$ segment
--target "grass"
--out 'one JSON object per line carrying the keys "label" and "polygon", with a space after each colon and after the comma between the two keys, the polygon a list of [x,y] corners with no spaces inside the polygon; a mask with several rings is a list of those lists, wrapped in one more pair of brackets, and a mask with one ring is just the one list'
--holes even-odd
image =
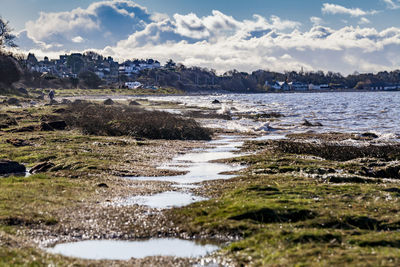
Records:
{"label": "grass", "polygon": [[155,95],[178,94],[184,94],[184,92],[174,88],[164,87],[156,90],[150,89],[113,89],[109,88],[101,89],[56,89],[55,92],[57,97],[79,96],[90,95]]}
{"label": "grass", "polygon": [[82,187],[82,181],[78,182],[67,178],[57,178],[42,174],[37,174],[26,178],[16,177],[0,178],[0,227],[10,230],[9,226],[14,227],[36,225],[44,224],[51,225],[58,223],[57,212],[67,204],[71,205],[77,201],[82,199],[82,195],[94,191],[93,187]]}
{"label": "grass", "polygon": [[219,197],[170,212],[171,219],[191,235],[207,234],[212,236],[229,237],[240,237],[240,241],[231,243],[220,254],[234,260],[237,265],[266,266],[321,266],[334,265],[357,266],[395,266],[400,264],[400,231],[399,195],[396,184],[366,183],[355,183],[350,180],[343,183],[332,183],[322,178],[334,170],[341,169],[342,174],[352,170],[355,163],[348,165],[344,162],[311,158],[305,155],[290,154],[272,150],[264,144],[259,143],[259,154],[239,158],[230,161],[250,164],[249,168],[239,177],[220,186],[224,190],[216,191]]}
{"label": "grass", "polygon": [[156,111],[151,111],[140,108],[124,106],[106,106],[97,104],[79,103],[74,103],[69,105],[63,116],[69,126],[82,130],[83,133],[93,135],[120,136],[131,136],[141,138],[176,140],[211,140],[211,131],[202,127],[193,119],[187,119],[166,112]]}

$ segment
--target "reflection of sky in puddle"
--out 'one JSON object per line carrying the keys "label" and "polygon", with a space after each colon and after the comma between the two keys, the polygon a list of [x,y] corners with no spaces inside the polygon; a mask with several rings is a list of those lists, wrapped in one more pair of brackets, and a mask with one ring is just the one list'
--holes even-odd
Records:
{"label": "reflection of sky in puddle", "polygon": [[65,256],[86,259],[98,260],[102,259],[109,260],[128,260],[132,258],[144,258],[150,256],[162,256],[185,257],[197,257],[204,256],[218,249],[218,246],[212,245],[200,245],[192,241],[176,239],[170,239],[154,239],[143,241],[124,241],[102,240],[85,241],[79,242],[60,244],[52,248],[47,249],[48,252],[56,254],[61,254]]}
{"label": "reflection of sky in puddle", "polygon": [[200,150],[175,157],[171,163],[164,165],[159,168],[163,169],[183,171],[187,171],[187,173],[183,175],[152,177],[128,177],[128,178],[141,181],[161,181],[187,184],[220,179],[229,179],[234,177],[234,175],[219,174],[221,173],[237,171],[243,168],[242,166],[234,166],[222,163],[215,163],[210,161],[235,157],[240,156],[240,154],[233,153],[244,143],[235,140],[239,137],[227,137],[221,140],[217,140],[209,142],[216,147]]}
{"label": "reflection of sky in puddle", "polygon": [[123,199],[113,202],[113,206],[129,206],[137,204],[140,205],[147,206],[151,208],[160,209],[166,209],[176,207],[180,207],[188,205],[192,203],[200,201],[207,200],[206,198],[201,197],[188,193],[180,192],[176,192],[170,191],[172,192],[165,192],[158,194],[147,196],[136,196]]}
{"label": "reflection of sky in puddle", "polygon": [[[175,183],[174,187],[182,189],[186,191],[192,188],[198,187],[197,183],[214,180],[225,179],[230,179],[236,176],[222,173],[237,171],[243,168],[243,166],[234,166],[222,163],[210,162],[215,160],[224,159],[240,156],[240,154],[234,153],[238,151],[243,142],[237,140],[242,137],[223,136],[222,139],[209,142],[212,147],[205,149],[195,149],[193,152],[177,156],[169,163],[158,168],[163,169],[174,170],[187,172],[183,175],[152,177],[126,177],[129,179],[140,181],[159,181]],[[152,208],[162,209],[185,206],[195,202],[206,200],[206,198],[196,196],[186,192],[166,192],[148,196],[135,196],[124,199],[118,199],[113,202],[113,205],[118,206],[141,205],[148,206]]]}
{"label": "reflection of sky in puddle", "polygon": [[266,135],[253,139],[255,141],[274,140],[286,139],[286,135],[282,135],[284,134],[280,135]]}

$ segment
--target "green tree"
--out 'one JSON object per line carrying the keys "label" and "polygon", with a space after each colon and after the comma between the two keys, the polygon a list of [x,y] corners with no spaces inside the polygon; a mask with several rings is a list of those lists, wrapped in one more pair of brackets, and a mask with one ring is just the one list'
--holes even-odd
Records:
{"label": "green tree", "polygon": [[15,35],[11,34],[12,29],[10,28],[9,23],[10,22],[3,20],[0,16],[0,49],[2,49],[7,46],[10,47],[17,47],[17,46],[14,41],[15,37]]}
{"label": "green tree", "polygon": [[79,79],[81,79],[83,81],[84,85],[90,88],[97,88],[102,84],[102,80],[94,73],[90,71],[86,71],[79,74]]}

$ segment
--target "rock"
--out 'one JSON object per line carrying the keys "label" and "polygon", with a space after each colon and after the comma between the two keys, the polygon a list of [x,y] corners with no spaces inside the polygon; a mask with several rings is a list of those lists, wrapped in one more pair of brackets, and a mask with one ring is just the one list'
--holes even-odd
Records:
{"label": "rock", "polygon": [[60,113],[61,114],[66,112],[66,109],[62,108],[58,108],[58,109],[53,110],[53,113]]}
{"label": "rock", "polygon": [[81,104],[85,102],[85,100],[77,99],[73,101],[73,104]]}
{"label": "rock", "polygon": [[35,131],[35,127],[33,126],[25,126],[27,127],[23,127],[15,129],[9,130],[8,132],[16,133],[25,132],[31,132]]}
{"label": "rock", "polygon": [[15,118],[13,118],[6,114],[0,114],[0,129],[4,128],[8,128],[9,126],[13,126],[18,125],[18,124]]}
{"label": "rock", "polygon": [[141,104],[136,101],[133,100],[129,102],[129,105],[132,106],[138,106]]}
{"label": "rock", "polygon": [[114,101],[111,99],[110,98],[106,99],[103,103],[105,105],[114,105]]}
{"label": "rock", "polygon": [[53,128],[53,129],[58,130],[65,130],[65,129],[67,126],[66,122],[62,120],[58,121],[47,122],[49,123],[47,124]]}
{"label": "rock", "polygon": [[26,171],[26,169],[24,165],[17,163],[19,162],[12,161],[5,159],[0,159],[0,175],[18,173],[25,173]]}
{"label": "rock", "polygon": [[57,100],[51,99],[49,104],[52,105],[57,105],[60,103],[56,101]]}
{"label": "rock", "polygon": [[212,100],[212,104],[220,104],[222,103],[218,100],[216,98],[213,102]]}
{"label": "rock", "polygon": [[62,99],[61,104],[68,104],[72,103],[70,100],[66,99]]}
{"label": "rock", "polygon": [[382,190],[386,192],[396,193],[400,194],[400,188],[389,188],[387,189]]}
{"label": "rock", "polygon": [[266,113],[258,114],[257,117],[260,118],[279,118],[284,117],[284,115],[278,112],[268,112],[270,113]]}
{"label": "rock", "polygon": [[43,162],[45,163],[41,163],[33,167],[33,168],[28,172],[32,174],[45,172],[49,170],[50,169],[55,166],[55,164],[50,162]]}
{"label": "rock", "polygon": [[31,144],[25,140],[21,139],[7,139],[6,142],[13,145],[13,146],[17,147],[30,146]]}
{"label": "rock", "polygon": [[28,95],[28,93],[27,89],[20,87],[22,88],[18,88],[17,91],[22,94],[27,95]]}
{"label": "rock", "polygon": [[109,186],[108,185],[104,183],[101,183],[97,185],[98,187],[103,188],[109,188]]}
{"label": "rock", "polygon": [[54,128],[49,125],[48,123],[44,122],[42,122],[39,127],[39,130],[42,131],[54,131]]}
{"label": "rock", "polygon": [[305,119],[304,120],[304,121],[302,125],[304,126],[311,127],[318,127],[323,126],[322,124],[318,122],[314,123],[314,124]]}
{"label": "rock", "polygon": [[20,105],[20,101],[16,98],[9,98],[6,103],[10,105]]}
{"label": "rock", "polygon": [[362,137],[366,138],[375,139],[379,137],[379,136],[373,133],[368,132],[366,133],[362,133],[361,136]]}

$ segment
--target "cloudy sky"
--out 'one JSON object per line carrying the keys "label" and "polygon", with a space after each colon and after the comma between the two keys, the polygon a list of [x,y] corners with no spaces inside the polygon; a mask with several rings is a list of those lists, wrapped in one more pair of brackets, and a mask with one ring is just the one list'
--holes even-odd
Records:
{"label": "cloudy sky", "polygon": [[265,69],[277,71],[294,70],[329,70],[346,74],[356,71],[363,72],[400,69],[400,0],[325,0],[278,0],[201,0],[104,0],[100,1],[88,0],[0,0],[0,14],[4,19],[8,20],[18,36],[18,43],[22,51],[55,58],[60,54],[76,51],[95,50],[105,55],[110,55],[119,60],[134,58],[155,58],[164,63],[169,57],[188,66],[194,65],[216,69],[220,72],[232,69],[243,71]]}

